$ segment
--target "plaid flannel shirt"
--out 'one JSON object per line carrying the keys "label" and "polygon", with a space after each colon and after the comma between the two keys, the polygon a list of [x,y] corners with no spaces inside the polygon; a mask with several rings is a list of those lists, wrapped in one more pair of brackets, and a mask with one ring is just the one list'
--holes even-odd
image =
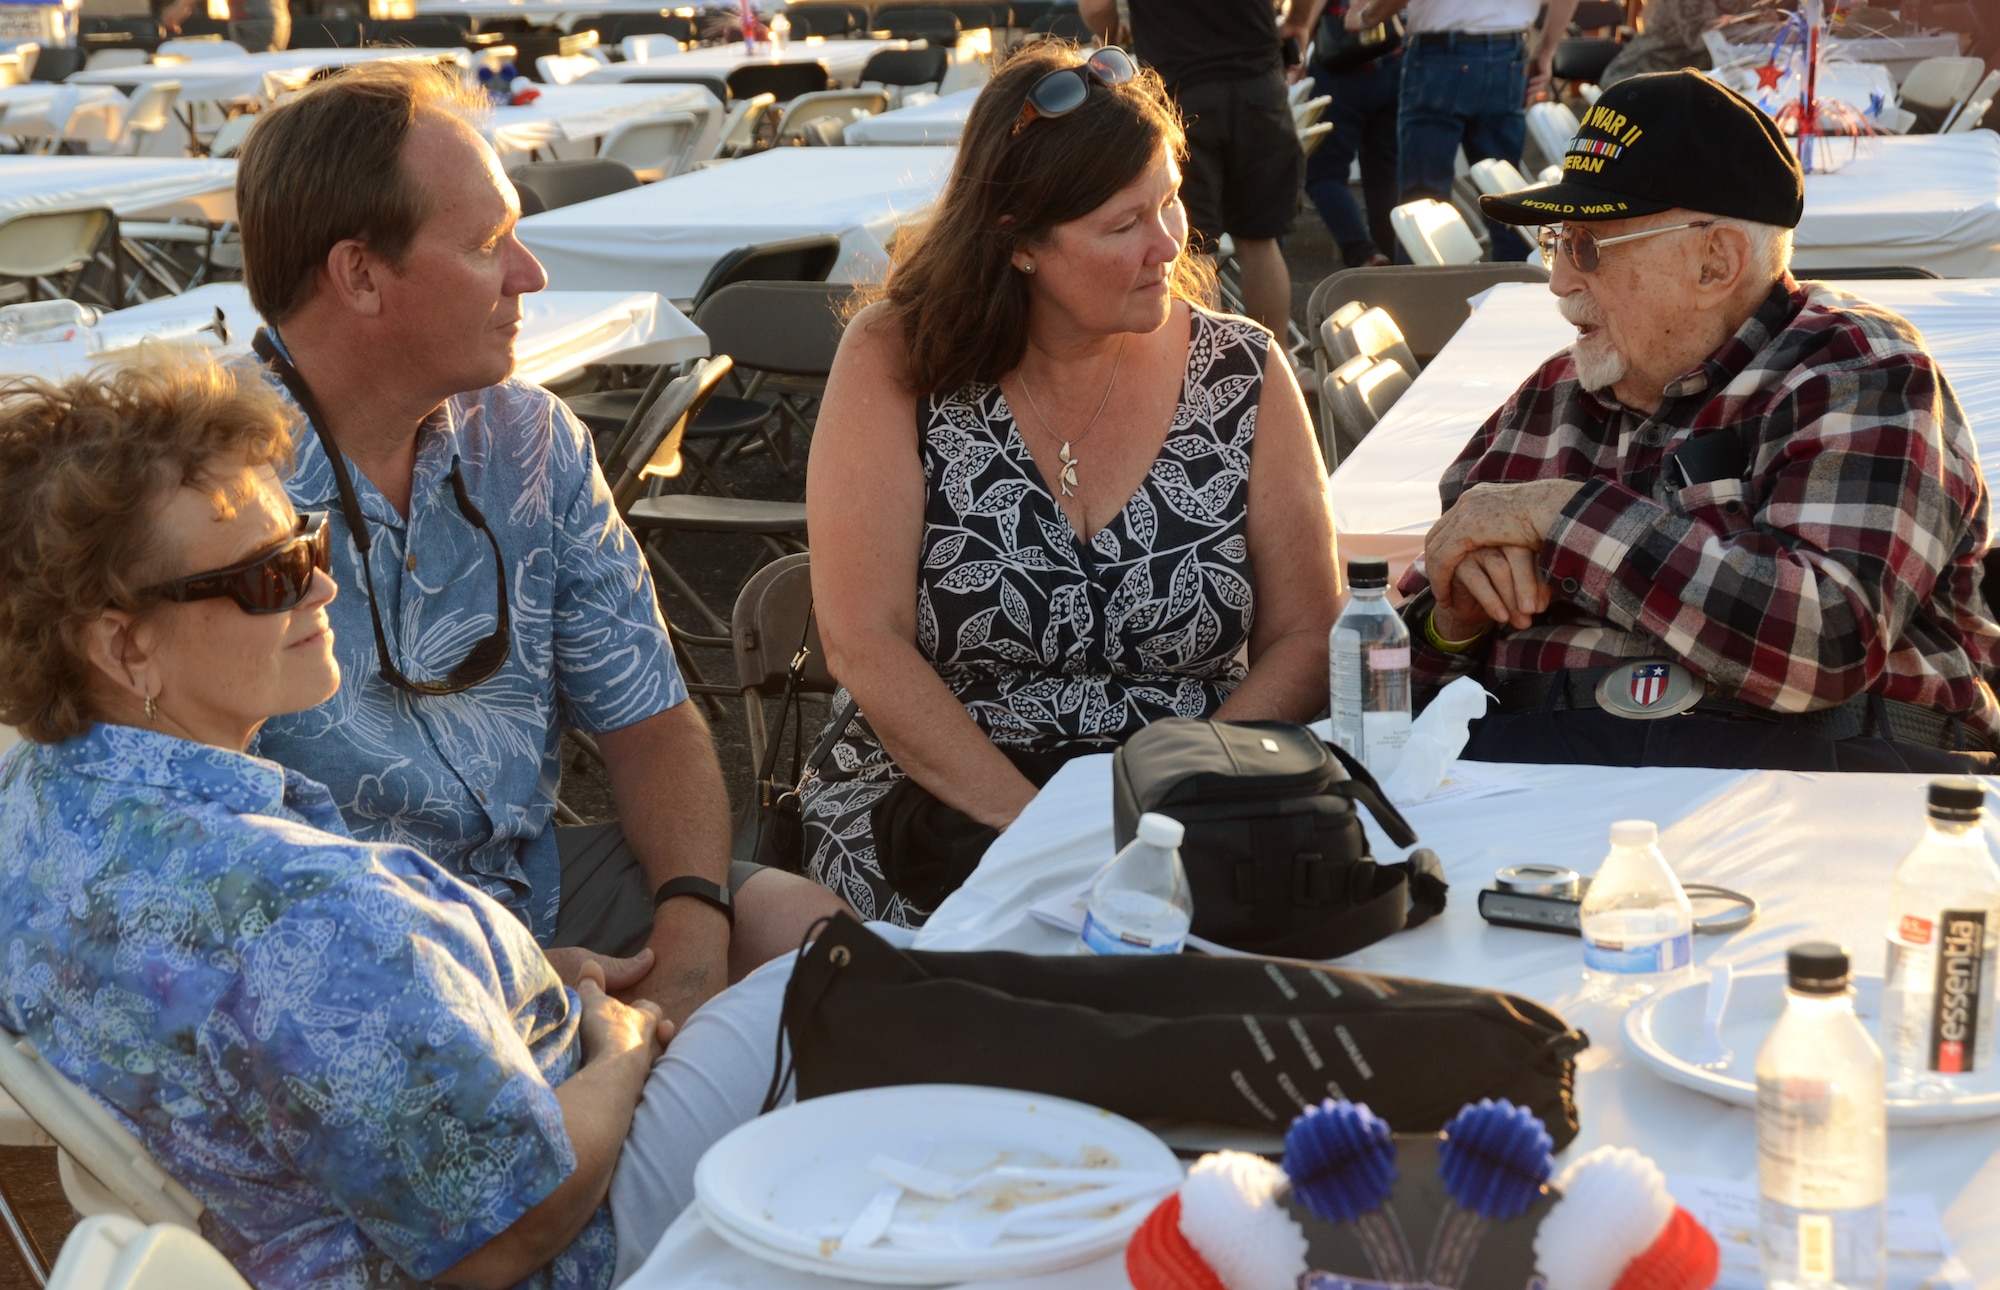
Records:
{"label": "plaid flannel shirt", "polygon": [[[1987,617],[1980,586],[1990,508],[1973,441],[1958,403],[1915,328],[1893,313],[1822,286],[1802,287],[1787,276],[1748,322],[1704,363],[1669,384],[1651,417],[1581,387],[1568,351],[1549,360],[1483,425],[1440,482],[1445,511],[1473,484],[1566,478],[1584,481],[1541,546],[1536,563],[1556,594],[1550,609],[1525,631],[1498,630],[1462,656],[1437,651],[1414,620],[1416,682],[1435,686],[1466,670],[1499,681],[1650,656],[1672,656],[1709,681],[1719,695],[1782,713],[1829,708],[1865,691],[1964,718],[1987,736],[2000,735],[2000,710],[1983,674],[2000,663],[2000,627]],[[1740,437],[1748,476],[1678,487],[1666,457],[1693,438],[1721,433]],[[1414,566],[1399,586],[1412,597],[1428,584]]]}

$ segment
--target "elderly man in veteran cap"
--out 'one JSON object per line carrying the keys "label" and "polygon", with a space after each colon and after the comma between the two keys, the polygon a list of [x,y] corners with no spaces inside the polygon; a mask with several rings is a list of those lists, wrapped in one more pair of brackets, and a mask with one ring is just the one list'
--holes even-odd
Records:
{"label": "elderly man in veteran cap", "polygon": [[1403,580],[1420,688],[1472,673],[1499,698],[1499,711],[1476,725],[1466,756],[1481,760],[1919,772],[1989,768],[2000,739],[2000,710],[1985,675],[2000,659],[2000,634],[1980,596],[1981,560],[1988,546],[1988,500],[1969,429],[1949,386],[1911,323],[1861,299],[1790,277],[1791,238],[1803,209],[1803,175],[1774,124],[1743,99],[1692,71],[1637,76],[1606,90],[1569,146],[1560,183],[1481,199],[1490,218],[1541,228],[1540,245],[1575,343],[1543,365],[1480,429],[1441,480],[1444,514],[1427,536],[1424,564]]}

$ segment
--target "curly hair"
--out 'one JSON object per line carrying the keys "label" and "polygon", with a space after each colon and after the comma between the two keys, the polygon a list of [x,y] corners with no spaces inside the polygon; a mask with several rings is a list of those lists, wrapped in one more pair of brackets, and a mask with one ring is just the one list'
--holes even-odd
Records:
{"label": "curly hair", "polygon": [[[1014,131],[1031,89],[1048,73],[1083,62],[1076,47],[1060,40],[1027,45],[1004,64],[974,102],[951,174],[932,214],[897,238],[886,288],[877,294],[908,340],[910,383],[918,395],[955,391],[972,382],[994,382],[1019,363],[1025,351],[1029,289],[1010,261],[1018,245],[1043,241],[1056,226],[1088,214],[1138,179],[1167,146],[1178,160],[1187,156],[1182,123],[1157,74],[1149,68],[1117,87],[1091,82],[1085,103],[1062,117]],[[1182,253],[1169,271],[1168,286],[1176,296],[1206,304],[1215,300],[1214,271],[1205,257]]]}
{"label": "curly hair", "polygon": [[202,356],[153,351],[128,364],[102,367],[61,383],[22,378],[0,382],[0,719],[40,743],[82,735],[93,721],[83,635],[89,624],[110,607],[141,614],[149,607],[138,588],[162,554],[154,520],[174,487],[202,485],[222,462],[289,468],[294,412],[255,372],[237,372]]}

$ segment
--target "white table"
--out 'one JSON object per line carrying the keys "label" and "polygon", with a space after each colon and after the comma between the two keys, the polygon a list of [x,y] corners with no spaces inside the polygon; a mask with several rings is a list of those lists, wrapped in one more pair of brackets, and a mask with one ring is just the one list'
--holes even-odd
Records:
{"label": "white table", "polygon": [[974,88],[949,94],[923,105],[898,109],[859,120],[846,127],[843,140],[849,146],[922,146],[957,145],[973,105],[981,90]]}
{"label": "white table", "polygon": [[1915,265],[1948,277],[2000,276],[2000,138],[1988,130],[1948,135],[1888,136],[1859,141],[1823,139],[1814,144],[1832,158],[1853,157],[1834,172],[1807,176],[1804,215],[1795,237],[1795,261],[1803,266],[1827,268]]}
{"label": "white table", "polygon": [[598,68],[581,79],[584,84],[621,80],[636,76],[664,74],[710,76],[726,80],[731,73],[744,66],[821,62],[839,85],[853,87],[870,57],[883,49],[907,49],[908,41],[898,40],[809,38],[791,41],[783,54],[775,54],[768,43],[759,43],[756,53],[747,53],[741,41],[698,47],[675,54],[667,54],[642,62],[621,62]]}
{"label": "white table", "polygon": [[[541,383],[587,364],[609,360],[642,364],[674,363],[708,354],[708,339],[677,309],[651,292],[589,292],[548,291],[523,298],[523,326],[516,341],[517,377]],[[260,320],[241,284],[213,284],[106,315],[98,329],[130,338],[149,328],[186,335],[190,324],[206,323],[216,309],[222,309],[231,338],[227,346],[219,346],[211,332],[197,338],[213,350],[232,356],[246,355]],[[81,341],[61,344],[0,346],[0,376],[32,375],[51,378],[77,375],[104,359],[87,353]]]}
{"label": "white table", "polygon": [[107,207],[121,217],[147,215],[162,218],[188,216],[216,221],[234,219],[236,164],[233,160],[59,156],[0,156],[0,221],[28,211]]}
{"label": "white table", "polygon": [[[0,87],[0,134],[17,138],[42,138],[55,132],[56,123],[49,121],[51,106],[60,86],[36,82],[26,84]],[[103,85],[81,86],[74,115],[70,118],[67,138],[88,143],[108,143],[118,136],[127,104],[126,96],[114,87]]]}
{"label": "white table", "polygon": [[[1510,284],[1496,288],[1399,401],[1330,477],[1336,526],[1342,535],[1399,535],[1417,542],[1439,514],[1438,479],[1482,423],[1542,362],[1573,340],[1575,329],[1563,321],[1547,288],[1538,284]],[[1965,411],[1988,479],[2000,479],[2000,355],[1993,338],[2000,330],[2000,280],[1903,280],[1830,284],[1904,315],[1919,327]]]}
{"label": "white table", "polygon": [[886,245],[898,224],[926,211],[939,194],[956,153],[950,149],[783,148],[526,218],[516,227],[521,240],[541,259],[555,287],[580,290],[647,289],[675,299],[691,297],[717,258],[741,246],[823,233],[840,235],[844,249],[832,281],[879,282],[887,270]]}
{"label": "white table", "polygon": [[[1500,866],[1533,861],[1596,870],[1614,819],[1650,818],[1662,825],[1661,847],[1681,878],[1747,890],[1763,903],[1756,923],[1728,937],[1696,937],[1697,967],[1728,962],[1737,972],[1780,972],[1788,945],[1828,937],[1848,944],[1858,973],[1882,971],[1884,903],[1890,871],[1920,833],[1926,777],[1911,775],[1821,775],[1711,770],[1481,765],[1480,771],[1523,789],[1510,795],[1406,810],[1413,827],[1444,863],[1453,893],[1442,916],[1339,961],[1343,967],[1511,991],[1552,1006],[1593,1040],[1578,1062],[1579,1135],[1557,1165],[1605,1143],[1631,1146],[1651,1156],[1667,1172],[1743,1180],[1756,1175],[1753,1113],[1666,1083],[1638,1066],[1624,1049],[1618,1012],[1580,1001],[1580,943],[1574,938],[1488,926],[1476,913],[1476,893]],[[1070,762],[997,841],[966,886],[946,900],[915,940],[918,948],[1067,954],[1075,938],[1031,916],[1032,903],[1077,889],[1113,852],[1109,755]],[[1890,1131],[1890,1191],[1933,1196],[1959,1256],[1982,1287],[2000,1284],[2000,1226],[1990,1221],[2000,1197],[2000,1118],[1945,1127]],[[813,1285],[725,1247],[691,1211],[670,1229],[655,1260],[627,1284],[631,1290],[691,1290],[753,1285],[773,1290],[809,1290]],[[1128,1285],[1115,1258],[1050,1278],[1010,1283],[1024,1290],[1118,1290]],[[1372,848],[1381,859],[1399,857],[1369,822]]]}
{"label": "white table", "polygon": [[72,84],[141,87],[165,81],[180,83],[180,101],[249,104],[269,102],[285,92],[302,87],[320,70],[366,62],[404,59],[451,60],[464,67],[470,60],[466,50],[381,48],[377,49],[315,49],[267,52],[234,57],[173,63],[115,67],[79,72],[68,79]]}
{"label": "white table", "polygon": [[[591,156],[594,148],[588,143],[624,123],[671,112],[694,112],[703,122],[695,140],[694,157],[712,156],[720,137],[724,112],[722,103],[706,88],[694,85],[544,84],[534,104],[493,108],[484,131],[507,166],[526,159],[526,154],[539,151],[548,159]],[[565,144],[581,144],[580,148],[566,149]]]}

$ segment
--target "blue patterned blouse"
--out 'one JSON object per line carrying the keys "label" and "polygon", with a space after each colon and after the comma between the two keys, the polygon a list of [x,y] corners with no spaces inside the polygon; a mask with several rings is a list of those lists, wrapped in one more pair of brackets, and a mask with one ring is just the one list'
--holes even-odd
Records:
{"label": "blue patterned blouse", "polygon": [[[60,745],[17,744],[0,763],[0,1022],[114,1111],[164,1167],[205,1205],[204,1233],[258,1287],[397,1287],[427,1282],[481,1246],[551,1193],[576,1167],[553,1088],[578,1068],[578,1008],[518,919],[411,848],[353,841],[324,787],[264,760],[127,726],[103,725]],[[550,1290],[608,1286],[616,1258],[610,1210],[601,1207],[575,1243],[523,1285]]]}
{"label": "blue patterned blouse", "polygon": [[498,675],[464,694],[420,698],[394,689],[381,677],[358,550],[342,516],[332,471],[312,430],[303,428],[288,492],[298,509],[329,511],[332,574],[342,593],[328,609],[344,679],[337,696],[317,708],[271,719],[254,750],[325,784],[356,837],[419,849],[513,910],[545,944],[555,927],[560,867],[551,823],[559,777],[560,729],[565,724],[595,733],[627,726],[686,700],[644,557],[613,503],[585,430],[556,398],[538,386],[511,380],[449,399],[419,430],[410,515],[405,519],[358,469],[350,471],[373,544],[370,561],[384,629],[399,670],[412,679],[441,678],[494,628],[497,580],[490,543],[458,510],[449,480],[454,463],[499,543],[511,601],[513,653]]}

